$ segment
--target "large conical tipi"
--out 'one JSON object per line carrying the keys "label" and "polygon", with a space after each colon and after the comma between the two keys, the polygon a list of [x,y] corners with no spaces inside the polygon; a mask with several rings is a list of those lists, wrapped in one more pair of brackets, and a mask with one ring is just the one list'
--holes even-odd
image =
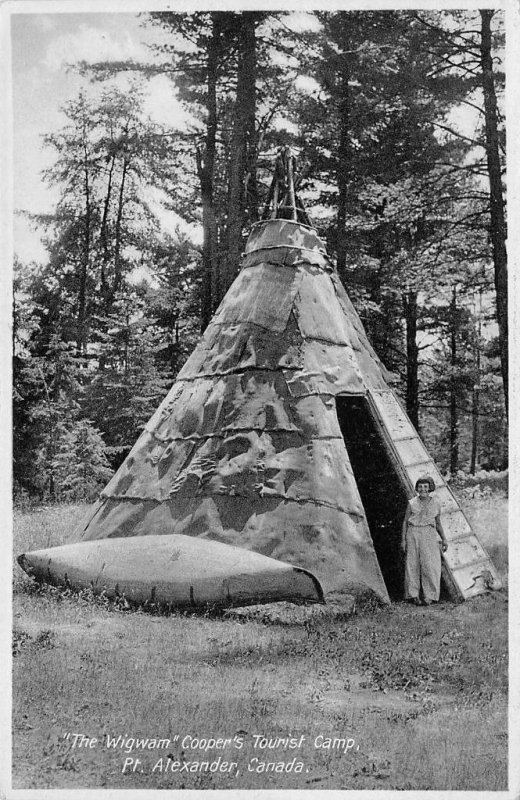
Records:
{"label": "large conical tipi", "polygon": [[316,232],[307,224],[293,191],[290,156],[285,155],[286,200],[280,195],[281,177],[275,177],[272,217],[252,227],[238,275],[177,380],[79,530],[83,540],[177,533],[209,538],[245,548],[309,569],[319,578],[326,594],[372,592],[385,601],[402,592],[399,542],[403,514],[417,477],[428,473],[434,477],[442,506],[444,528],[450,544],[444,566],[444,582],[452,596],[462,598],[499,586],[499,577],[387,382],[388,375],[370,345],[359,318]]}

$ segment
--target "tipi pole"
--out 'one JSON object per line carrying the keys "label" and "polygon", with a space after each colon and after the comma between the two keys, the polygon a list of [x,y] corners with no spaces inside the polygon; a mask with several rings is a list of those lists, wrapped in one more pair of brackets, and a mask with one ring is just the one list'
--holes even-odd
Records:
{"label": "tipi pole", "polygon": [[262,220],[282,218],[297,222],[299,221],[306,225],[313,226],[303,204],[297,194],[295,175],[296,158],[292,153],[290,147],[286,146],[280,149],[275,161],[274,172],[269,191],[262,216]]}
{"label": "tipi pole", "polygon": [[271,218],[274,219],[277,217],[278,206],[279,186],[279,181],[275,178],[273,198],[273,208]]}
{"label": "tipi pole", "polygon": [[286,167],[288,190],[289,205],[293,220],[297,222],[297,211],[295,198],[294,179],[294,171],[293,166],[294,162],[294,158],[288,146],[285,151]]}

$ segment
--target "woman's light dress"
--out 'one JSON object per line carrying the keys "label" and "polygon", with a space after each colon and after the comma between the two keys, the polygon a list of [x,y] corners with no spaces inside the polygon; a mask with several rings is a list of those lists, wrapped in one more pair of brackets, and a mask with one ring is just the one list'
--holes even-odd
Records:
{"label": "woman's light dress", "polygon": [[419,597],[421,586],[424,600],[435,601],[439,600],[441,573],[441,555],[435,521],[441,510],[440,504],[435,497],[430,496],[427,502],[423,502],[417,497],[412,498],[409,502],[410,515],[408,521],[406,540],[405,575],[405,598],[411,598]]}

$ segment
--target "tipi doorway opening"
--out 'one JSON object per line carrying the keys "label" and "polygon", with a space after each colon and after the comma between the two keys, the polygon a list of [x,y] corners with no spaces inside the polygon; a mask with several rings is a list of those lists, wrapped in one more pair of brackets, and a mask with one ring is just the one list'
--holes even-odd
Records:
{"label": "tipi doorway opening", "polygon": [[402,553],[400,548],[402,525],[408,497],[401,478],[385,445],[384,439],[366,398],[359,396],[336,396],[336,408],[338,420],[352,467],[383,577],[391,600],[402,600],[404,591],[403,582],[404,574]]}

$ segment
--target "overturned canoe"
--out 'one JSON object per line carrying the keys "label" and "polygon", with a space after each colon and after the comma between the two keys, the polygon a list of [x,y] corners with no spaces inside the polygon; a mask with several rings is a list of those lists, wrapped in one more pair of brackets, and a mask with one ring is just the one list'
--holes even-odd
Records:
{"label": "overturned canoe", "polygon": [[287,600],[298,602],[323,602],[322,587],[315,576],[306,570],[257,553],[211,540],[177,534],[124,538],[114,538],[80,542],[26,553],[19,556],[18,561],[23,570],[37,580],[76,589],[91,588],[97,593],[104,592],[109,598],[123,596],[133,603],[149,602],[183,608],[209,605],[232,606]]}

